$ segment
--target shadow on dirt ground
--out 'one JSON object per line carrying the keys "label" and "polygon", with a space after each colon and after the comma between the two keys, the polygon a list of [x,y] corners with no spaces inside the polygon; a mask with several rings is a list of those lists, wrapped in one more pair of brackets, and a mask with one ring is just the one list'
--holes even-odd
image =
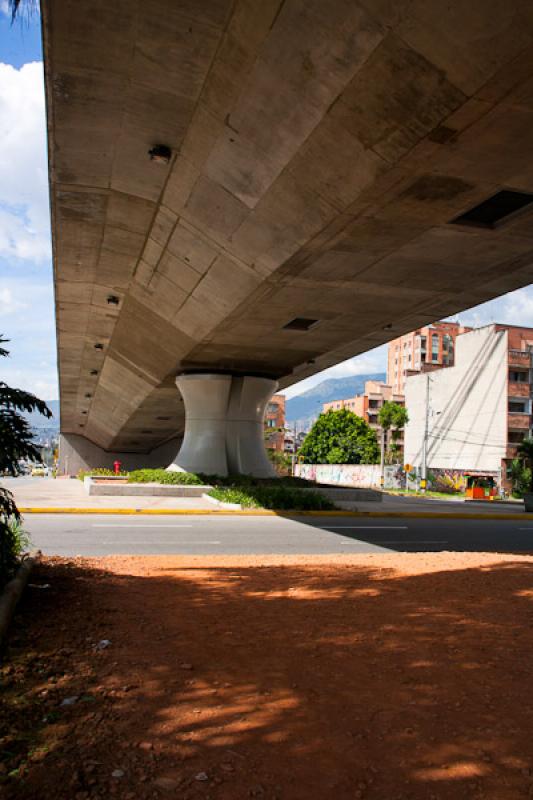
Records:
{"label": "shadow on dirt ground", "polygon": [[0,792],[7,798],[208,798],[225,800],[254,797],[284,800],[482,798],[505,800],[533,796],[533,708],[531,704],[533,624],[533,561],[489,561],[474,568],[407,574],[380,565],[378,556],[371,565],[240,566],[237,557],[227,566],[198,567],[182,558],[159,559],[48,560],[34,573],[4,654],[0,714]]}

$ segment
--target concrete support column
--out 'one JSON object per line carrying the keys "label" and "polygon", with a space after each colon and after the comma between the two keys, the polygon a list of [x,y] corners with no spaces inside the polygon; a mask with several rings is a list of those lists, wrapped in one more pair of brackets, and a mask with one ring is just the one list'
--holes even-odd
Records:
{"label": "concrete support column", "polygon": [[277,388],[276,380],[248,376],[235,376],[223,374],[190,374],[177,377],[176,383],[183,397],[185,408],[185,430],[183,444],[177,456],[168,469],[221,475],[236,474],[248,474],[258,477],[274,477],[275,472],[266,454],[263,432],[263,421],[266,404]]}

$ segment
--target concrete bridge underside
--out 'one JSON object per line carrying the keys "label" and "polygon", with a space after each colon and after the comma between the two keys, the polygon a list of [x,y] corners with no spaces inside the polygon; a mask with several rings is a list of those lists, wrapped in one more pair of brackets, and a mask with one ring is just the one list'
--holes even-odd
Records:
{"label": "concrete bridge underside", "polygon": [[[183,373],[220,373],[274,380],[285,386],[412,329],[533,281],[533,217],[526,212],[492,228],[458,225],[452,220],[501,190],[533,192],[533,4],[528,0],[328,0],[89,0],[85,3],[43,0],[43,17],[60,377],[62,433],[103,450],[145,454],[183,432],[185,412],[174,378]],[[170,148],[170,162],[148,156],[157,144]]]}

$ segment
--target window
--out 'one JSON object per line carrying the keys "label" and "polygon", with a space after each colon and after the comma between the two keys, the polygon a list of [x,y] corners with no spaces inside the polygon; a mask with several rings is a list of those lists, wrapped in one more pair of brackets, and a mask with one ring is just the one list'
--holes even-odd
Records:
{"label": "window", "polygon": [[509,370],[509,380],[513,382],[517,382],[526,383],[528,382],[528,371]]}
{"label": "window", "polygon": [[374,399],[370,399],[369,402],[369,407],[370,409],[374,409],[378,408],[378,401]]}
{"label": "window", "polygon": [[519,444],[523,441],[526,435],[525,432],[510,431],[508,435],[508,439],[509,443]]}
{"label": "window", "polygon": [[272,428],[276,427],[276,421],[273,419],[269,419],[266,421],[267,427]]}
{"label": "window", "polygon": [[514,413],[527,413],[526,405],[525,401],[509,400],[508,404],[508,408],[509,412]]}
{"label": "window", "polygon": [[434,363],[438,361],[439,353],[439,336],[436,334],[432,334],[431,338],[432,344],[432,348],[431,359]]}

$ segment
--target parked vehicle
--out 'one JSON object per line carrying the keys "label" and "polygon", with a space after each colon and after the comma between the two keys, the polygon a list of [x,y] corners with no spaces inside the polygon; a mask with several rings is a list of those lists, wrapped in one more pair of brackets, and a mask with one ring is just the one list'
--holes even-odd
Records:
{"label": "parked vehicle", "polygon": [[50,474],[47,466],[43,464],[38,464],[33,466],[30,473],[32,477],[46,477]]}

